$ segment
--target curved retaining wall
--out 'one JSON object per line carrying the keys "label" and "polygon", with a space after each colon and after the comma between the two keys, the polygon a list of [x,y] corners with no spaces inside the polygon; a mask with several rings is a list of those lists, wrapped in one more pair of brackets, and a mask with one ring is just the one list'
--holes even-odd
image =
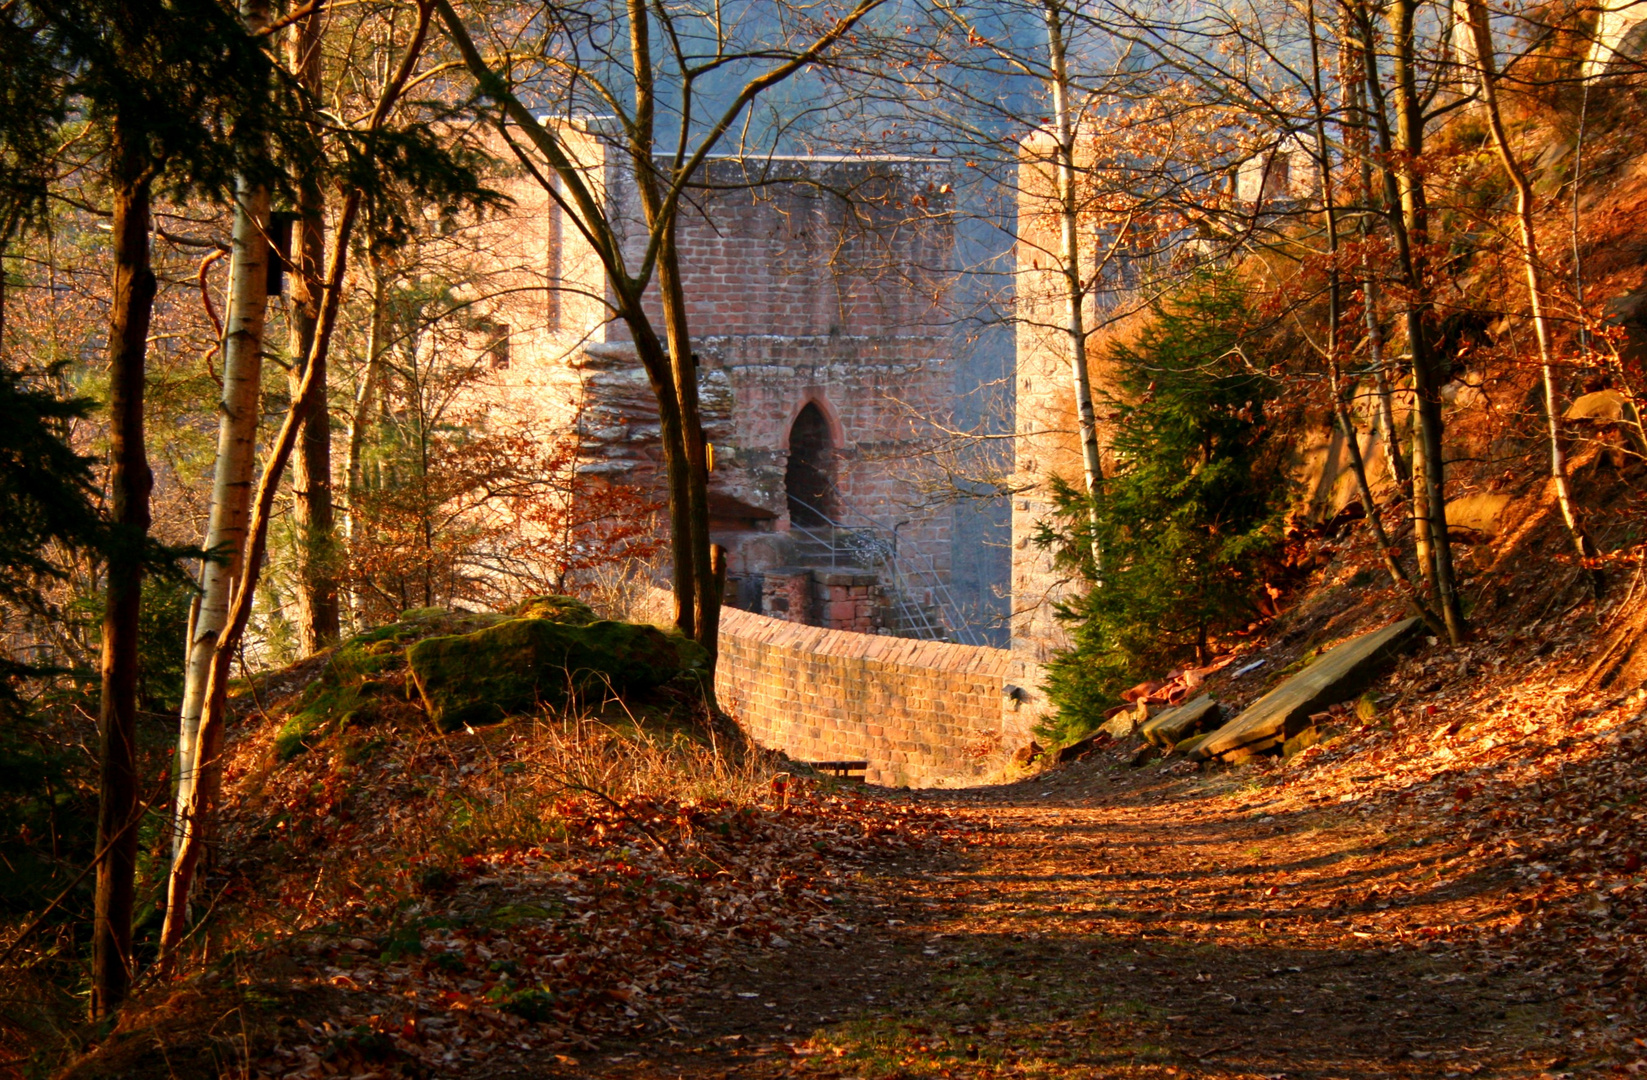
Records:
{"label": "curved retaining wall", "polygon": [[1015,749],[1028,743],[1042,705],[1040,668],[1001,649],[932,642],[811,627],[733,609],[723,609],[716,685],[718,697],[761,745],[781,750],[800,761],[868,760],[867,780],[886,785],[951,786],[976,781],[998,771]]}

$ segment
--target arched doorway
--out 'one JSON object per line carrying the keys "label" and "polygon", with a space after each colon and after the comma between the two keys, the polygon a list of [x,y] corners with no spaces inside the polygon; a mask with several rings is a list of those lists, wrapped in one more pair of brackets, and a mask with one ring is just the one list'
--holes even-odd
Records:
{"label": "arched doorway", "polygon": [[785,481],[791,520],[800,525],[822,525],[834,512],[834,447],[827,418],[816,403],[808,402],[793,421],[789,437],[789,452]]}

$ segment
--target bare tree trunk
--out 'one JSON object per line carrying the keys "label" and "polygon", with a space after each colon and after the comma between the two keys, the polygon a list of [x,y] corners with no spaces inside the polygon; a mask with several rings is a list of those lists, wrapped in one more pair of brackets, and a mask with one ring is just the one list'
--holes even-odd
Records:
{"label": "bare tree trunk", "polygon": [[[1385,117],[1382,89],[1374,67],[1370,66],[1368,82],[1373,115],[1379,130],[1388,214],[1408,295],[1405,305],[1405,321],[1412,361],[1416,417],[1413,514],[1416,546],[1421,550],[1421,566],[1430,566],[1428,577],[1452,644],[1462,644],[1468,632],[1454,578],[1454,566],[1445,516],[1443,429],[1437,369],[1425,321],[1431,309],[1426,283],[1425,250],[1428,226],[1428,207],[1420,169],[1424,150],[1422,101],[1417,87],[1415,29],[1416,0],[1395,0],[1392,9],[1391,43],[1395,59],[1393,75],[1396,104],[1396,131],[1393,141]],[[1367,57],[1373,58],[1371,21],[1363,19],[1361,28]],[[1422,452],[1422,468],[1417,461],[1419,448]]]}
{"label": "bare tree trunk", "polygon": [[[1575,512],[1568,482],[1553,361],[1552,337],[1545,312],[1541,262],[1534,220],[1533,191],[1525,171],[1514,152],[1502,119],[1494,46],[1487,10],[1483,0],[1465,0],[1465,8],[1474,42],[1481,94],[1493,140],[1502,167],[1516,192],[1516,209],[1530,309],[1538,348],[1546,407],[1551,473],[1559,507],[1581,570],[1589,554],[1585,536]],[[1599,594],[1601,583],[1599,573],[1593,582]]]}
{"label": "bare tree trunk", "polygon": [[[166,915],[159,944],[163,964],[173,964],[183,935],[187,902],[206,840],[206,826],[216,806],[221,779],[221,754],[231,663],[248,622],[263,561],[274,500],[314,395],[320,392],[320,380],[340,309],[351,235],[363,196],[360,189],[352,187],[342,199],[311,354],[306,358],[305,375],[289,407],[260,477],[248,531],[244,560],[245,572],[237,585],[228,620],[216,641],[206,687],[206,704],[199,733],[197,755],[200,762],[197,782],[183,813],[184,836],[169,873]],[[369,120],[367,131],[381,128],[415,68],[427,36],[432,5],[419,0],[417,27]]]}
{"label": "bare tree trunk", "polygon": [[[179,736],[173,855],[182,841],[181,813],[195,785],[200,764],[196,751],[207,676],[215,642],[225,622],[234,587],[242,572],[242,555],[249,508],[259,420],[269,251],[268,234],[270,196],[267,188],[242,177],[237,185],[231,253],[230,286],[223,340],[223,394],[220,402],[218,444],[205,546],[210,556],[202,567],[201,596],[191,622]],[[263,0],[250,0],[241,7],[250,32],[259,32],[268,25],[270,6]]]}
{"label": "bare tree trunk", "polygon": [[709,679],[706,684],[711,686],[718,648],[721,597],[717,588],[711,547],[707,498],[708,455],[701,417],[696,356],[691,347],[685,297],[682,290],[678,251],[672,222],[665,225],[667,235],[659,251],[658,274],[676,399],[679,403],[682,445],[686,462],[687,517],[692,569],[693,619],[692,635],[709,654]]}
{"label": "bare tree trunk", "polygon": [[[298,609],[297,628],[300,650],[308,655],[338,640],[340,626],[331,460],[331,424],[327,389],[328,374],[324,367],[315,376],[321,390],[311,397],[293,468],[294,517],[297,537],[298,572],[295,594]],[[293,357],[310,358],[319,305],[318,291],[324,268],[324,198],[313,170],[304,168],[297,175],[298,215],[293,238],[294,283],[290,337]],[[321,88],[320,23],[322,12],[319,5],[295,24],[291,44],[291,68],[306,93],[318,99]],[[294,388],[306,373],[300,366],[292,374]]]}
{"label": "bare tree trunk", "polygon": [[1047,0],[1042,11],[1047,32],[1055,146],[1055,180],[1060,222],[1059,262],[1065,313],[1065,332],[1081,445],[1085,487],[1089,500],[1089,521],[1092,527],[1091,554],[1097,579],[1101,584],[1103,573],[1102,551],[1097,532],[1099,517],[1095,500],[1103,477],[1087,357],[1088,330],[1084,322],[1086,293],[1083,282],[1074,124],[1062,0]]}
{"label": "bare tree trunk", "polygon": [[[374,259],[372,269],[371,321],[367,349],[367,362],[350,412],[345,457],[346,494],[344,512],[343,542],[346,549],[353,548],[359,523],[359,503],[364,491],[362,460],[365,440],[381,377],[385,313],[384,309],[385,277]],[[360,600],[358,590],[351,587],[349,594],[352,620],[359,627]]]}
{"label": "bare tree trunk", "polygon": [[[1393,396],[1383,333],[1379,288],[1369,252],[1370,232],[1367,213],[1358,216],[1358,231],[1361,242],[1360,260],[1363,295],[1363,312],[1367,335],[1369,366],[1372,370],[1377,398],[1376,413],[1379,432],[1391,473],[1399,489],[1410,489],[1412,475],[1402,451],[1394,419]],[[1369,138],[1370,121],[1366,117],[1365,93],[1363,79],[1344,79],[1350,99],[1350,115],[1355,118],[1352,129],[1359,166],[1361,189],[1369,204],[1376,199],[1372,178]],[[1371,58],[1363,54],[1363,64],[1371,64]]]}
{"label": "bare tree trunk", "polygon": [[131,939],[138,833],[133,820],[140,811],[136,781],[136,722],[139,625],[145,544],[151,520],[149,502],[153,476],[146,458],[144,398],[147,342],[156,288],[149,247],[151,174],[143,141],[117,115],[108,154],[112,173],[114,266],[109,329],[110,418],[109,439],[111,515],[117,532],[106,569],[107,589],[100,658],[100,791],[90,1007],[93,1017],[105,1017],[125,999],[131,983]]}
{"label": "bare tree trunk", "polygon": [[[1324,225],[1328,246],[1328,309],[1326,353],[1334,415],[1348,447],[1352,469],[1367,517],[1395,587],[1405,596],[1410,609],[1438,634],[1446,632],[1443,623],[1420,599],[1401,565],[1383,525],[1368,482],[1358,432],[1345,405],[1341,376],[1339,323],[1342,304],[1342,276],[1339,264],[1340,246],[1332,156],[1326,128],[1327,105],[1322,81],[1315,7],[1311,0],[1308,9],[1317,170],[1321,179]],[[1369,329],[1377,329],[1369,305]],[[1370,275],[1362,287],[1371,289]]]}
{"label": "bare tree trunk", "polygon": [[[697,639],[697,578],[692,546],[690,462],[670,357],[642,309],[637,317],[625,319],[635,340],[637,351],[659,407],[660,439],[663,456],[671,524],[672,582],[676,608],[675,623],[681,634]],[[624,309],[640,310],[640,300],[637,296]]]}
{"label": "bare tree trunk", "polygon": [[[656,159],[656,90],[650,36],[652,14],[646,0],[627,0],[636,112],[628,136],[628,150],[649,233],[658,236],[657,273],[668,349],[667,374],[678,415],[680,461],[672,463],[670,503],[676,550],[677,627],[709,651],[711,670],[718,651],[718,607],[709,547],[707,497],[707,457],[698,396],[697,361],[692,349],[672,214],[666,221]],[[678,580],[684,565],[687,581]]]}

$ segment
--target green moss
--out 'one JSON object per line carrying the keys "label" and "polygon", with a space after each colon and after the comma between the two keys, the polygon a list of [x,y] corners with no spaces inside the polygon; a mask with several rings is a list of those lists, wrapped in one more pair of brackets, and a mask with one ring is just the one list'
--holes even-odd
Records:
{"label": "green moss", "polygon": [[514,619],[470,633],[428,638],[413,645],[406,654],[413,679],[432,721],[443,731],[495,722],[544,704],[558,707],[579,694],[606,692],[622,694],[651,690],[682,674],[698,656],[695,645],[650,626],[608,621],[573,626],[541,619]]}
{"label": "green moss", "polygon": [[[396,622],[358,635],[340,644],[290,710],[274,739],[276,759],[286,762],[349,729],[368,727],[405,712],[419,690],[425,708],[443,731],[494,722],[543,704],[560,705],[576,694],[642,694],[672,680],[695,680],[707,670],[707,653],[690,639],[652,627],[599,620],[588,606],[568,596],[544,596],[525,601],[511,614],[449,612],[435,607],[408,611]],[[369,758],[376,743],[348,741],[343,751],[353,759]],[[422,665],[422,672],[408,679],[408,667]]]}
{"label": "green moss", "polygon": [[573,626],[585,626],[598,621],[598,616],[586,603],[571,597],[562,595],[532,596],[518,605],[512,613],[519,618],[543,619]]}
{"label": "green moss", "polygon": [[503,621],[505,617],[492,614],[450,613],[436,607],[409,612],[398,622],[356,635],[338,646],[316,680],[310,684],[274,738],[274,754],[283,762],[311,749],[342,728],[368,726],[378,719],[378,701],[403,694],[406,645],[435,634],[469,631]]}

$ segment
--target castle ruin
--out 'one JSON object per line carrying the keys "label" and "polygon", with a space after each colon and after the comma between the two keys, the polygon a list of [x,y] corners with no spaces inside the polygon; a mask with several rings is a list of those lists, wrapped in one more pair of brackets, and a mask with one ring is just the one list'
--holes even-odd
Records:
{"label": "castle ruin", "polygon": [[[728,605],[814,626],[972,640],[950,597],[953,510],[924,507],[916,482],[925,418],[940,417],[955,393],[954,337],[944,317],[954,242],[946,161],[905,157],[781,157],[761,159],[758,177],[742,158],[714,158],[704,167],[676,229],[685,295],[698,364],[705,434],[712,447],[711,536],[728,551]],[[612,316],[611,295],[595,252],[534,178],[510,177],[504,187],[515,203],[512,213],[482,225],[482,247],[518,269],[513,287],[494,289],[480,318],[505,345],[493,376],[494,404],[552,430],[578,432],[579,472],[594,482],[631,485],[662,495],[657,409],[625,325]],[[575,125],[562,135],[623,231],[627,252],[637,258],[646,234],[629,161],[592,122]]]}

